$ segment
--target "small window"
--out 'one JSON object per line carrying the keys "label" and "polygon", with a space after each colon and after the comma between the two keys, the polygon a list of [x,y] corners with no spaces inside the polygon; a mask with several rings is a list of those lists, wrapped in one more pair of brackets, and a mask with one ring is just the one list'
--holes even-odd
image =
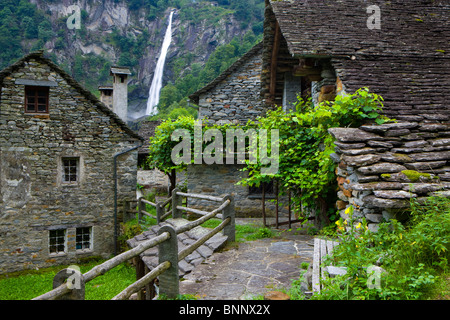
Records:
{"label": "small window", "polygon": [[84,227],[82,228],[77,228],[76,231],[76,249],[79,250],[91,250],[92,248],[92,228],[90,227]]}
{"label": "small window", "polygon": [[65,253],[66,251],[66,230],[64,229],[61,229],[57,230],[50,230],[49,235],[49,250],[50,254],[58,254]]}
{"label": "small window", "polygon": [[49,97],[49,87],[25,86],[25,113],[48,113]]}
{"label": "small window", "polygon": [[62,179],[63,183],[77,183],[79,180],[79,158],[62,158]]}

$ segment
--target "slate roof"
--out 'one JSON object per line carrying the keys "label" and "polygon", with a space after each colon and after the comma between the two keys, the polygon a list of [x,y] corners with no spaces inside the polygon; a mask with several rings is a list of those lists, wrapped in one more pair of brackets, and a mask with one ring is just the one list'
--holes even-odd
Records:
{"label": "slate roof", "polygon": [[161,124],[161,121],[157,120],[155,121],[143,121],[140,125],[138,132],[139,135],[144,138],[144,140],[143,144],[139,149],[139,154],[148,154],[149,152],[149,145],[150,147],[149,139],[154,136],[156,128],[157,127]]}
{"label": "slate roof", "polygon": [[128,127],[129,126],[95,96],[89,91],[84,88],[71,76],[52,61],[49,59],[44,57],[42,49],[31,53],[25,56],[13,64],[0,71],[0,88],[3,84],[3,79],[19,68],[23,67],[24,63],[30,59],[34,59],[49,66],[63,78],[73,87],[79,91],[83,96],[101,111],[108,116],[113,119],[113,121],[131,137],[142,141],[144,139]]}
{"label": "slate roof", "polygon": [[[357,0],[293,0],[289,1],[270,1],[270,8],[276,17],[290,53],[296,57],[332,57],[332,61],[338,75],[343,82],[348,92],[353,92],[364,85],[385,98],[385,112],[388,116],[400,115],[405,119],[418,120],[427,116],[436,117],[437,114],[450,114],[450,107],[448,90],[450,83],[450,2],[446,0],[411,0],[405,1],[393,0],[388,2]],[[368,5],[379,5],[381,12],[381,30],[367,28],[367,20],[373,14],[367,12]]]}
{"label": "slate roof", "polygon": [[[450,54],[450,4],[448,0],[393,0],[388,2],[357,0],[295,0],[291,1],[275,1],[270,3],[280,25],[281,30],[288,43],[289,49],[293,54],[345,55],[359,54],[370,55],[421,56],[441,58]],[[367,19],[372,15],[366,12],[369,5],[379,5],[381,12],[381,30],[370,30],[367,26]],[[446,50],[445,54],[435,50]]]}

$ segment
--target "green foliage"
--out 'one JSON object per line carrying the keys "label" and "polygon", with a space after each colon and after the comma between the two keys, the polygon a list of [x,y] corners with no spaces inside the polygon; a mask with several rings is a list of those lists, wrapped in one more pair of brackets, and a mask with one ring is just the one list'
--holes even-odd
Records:
{"label": "green foliage", "polygon": [[172,141],[171,137],[173,132],[178,129],[186,129],[193,133],[195,121],[194,118],[181,116],[176,121],[168,120],[163,122],[156,128],[154,136],[150,138],[149,155],[147,161],[149,168],[156,168],[169,175],[173,170],[182,171],[186,168],[186,164],[177,165],[173,163],[171,158],[172,150],[179,142]]}
{"label": "green foliage", "polygon": [[[332,257],[325,264],[333,263],[333,265],[348,268],[345,276],[327,279],[324,283],[324,288],[320,294],[313,295],[313,299],[381,299],[385,300],[410,299],[423,299],[432,298],[437,286],[445,280],[449,270],[448,262],[450,257],[450,198],[432,197],[423,204],[419,204],[414,199],[411,204],[411,218],[409,222],[404,224],[394,220],[380,224],[378,232],[374,233],[368,230],[366,221],[353,218],[351,206],[347,212],[351,218],[346,223],[342,220],[337,221],[340,243],[335,249]],[[380,288],[368,288],[369,277],[366,267],[379,264],[386,272],[381,274]]]}
{"label": "green foliage", "polygon": [[322,103],[315,107],[310,100],[305,101],[299,98],[295,111],[284,112],[281,108],[268,112],[266,116],[257,119],[259,129],[279,130],[280,149],[279,170],[276,175],[270,176],[261,174],[261,164],[254,165],[248,162],[244,170],[248,171],[249,177],[243,180],[241,184],[257,185],[275,178],[285,190],[289,189],[293,191],[293,202],[311,207],[317,207],[319,198],[327,198],[327,194],[335,193],[335,165],[330,156],[334,151],[333,137],[328,133],[328,129],[335,127],[341,127],[358,126],[368,120],[375,121],[380,124],[388,119],[378,113],[382,107],[382,97],[371,92],[366,88],[361,88],[351,95],[340,95],[336,97],[335,101]]}
{"label": "green foliage", "polygon": [[[36,5],[24,0],[0,0],[0,46],[2,49],[0,52],[0,69],[2,69],[20,58],[31,49],[40,49],[53,35],[52,27],[49,21],[42,12],[37,9]],[[23,47],[21,42],[24,38],[28,40]]]}
{"label": "green foliage", "polygon": [[[236,224],[235,229],[236,227],[236,242],[254,241],[259,239],[270,238],[277,236],[278,232],[276,230],[266,227],[260,227],[256,225],[250,224],[246,224],[242,225]],[[222,221],[218,219],[211,219],[202,224],[203,227],[212,229],[218,226]]]}
{"label": "green foliage", "polygon": [[118,236],[118,240],[121,250],[124,251],[128,250],[128,246],[126,242],[128,240],[140,234],[144,231],[142,227],[138,222],[136,218],[126,223],[122,223],[120,226],[120,235]]}

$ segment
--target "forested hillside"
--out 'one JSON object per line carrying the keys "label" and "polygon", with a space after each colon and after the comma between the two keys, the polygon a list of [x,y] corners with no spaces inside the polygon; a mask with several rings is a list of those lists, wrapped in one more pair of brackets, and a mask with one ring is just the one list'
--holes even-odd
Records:
{"label": "forested hillside", "polygon": [[166,64],[163,89],[159,108],[161,112],[160,116],[183,114],[187,105],[185,97],[209,82],[261,39],[263,20],[264,0],[221,0],[215,1],[193,0],[83,0],[78,2],[82,18],[81,29],[69,29],[66,24],[68,18],[72,13],[67,10],[68,5],[65,1],[49,0],[0,0],[0,68],[4,68],[29,52],[39,49],[44,49],[47,55],[67,71],[93,93],[98,95],[97,86],[110,83],[109,68],[113,65],[121,65],[131,67],[133,75],[130,84],[130,107],[132,111],[143,107],[146,102],[151,81],[166,27],[168,14],[171,10],[175,11],[173,26],[173,39]]}

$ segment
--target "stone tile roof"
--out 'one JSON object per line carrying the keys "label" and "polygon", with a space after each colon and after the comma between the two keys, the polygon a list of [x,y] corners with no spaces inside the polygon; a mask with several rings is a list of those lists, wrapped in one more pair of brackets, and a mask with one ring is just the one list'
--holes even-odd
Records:
{"label": "stone tile roof", "polygon": [[101,111],[108,116],[126,133],[131,137],[142,141],[144,139],[128,127],[128,125],[122,120],[112,111],[105,105],[100,101],[90,92],[84,88],[74,79],[70,75],[49,59],[44,57],[42,49],[31,53],[25,56],[13,64],[0,71],[0,87],[3,83],[3,79],[19,68],[23,67],[24,63],[30,59],[34,59],[38,61],[46,64],[49,66],[59,74],[66,80],[68,84],[75,88],[89,101]]}
{"label": "stone tile roof", "polygon": [[[279,23],[282,32],[287,41],[291,53],[301,55],[349,55],[358,54],[371,55],[422,56],[441,58],[446,57],[450,50],[450,3],[446,0],[397,0],[381,3],[377,0],[373,3],[363,0],[322,0],[318,1],[304,0],[294,0],[292,1],[272,1],[271,5]],[[367,12],[367,7],[372,4],[378,4],[381,11],[381,30],[370,30],[367,26],[367,21],[371,14]],[[439,52],[443,49],[446,53]]]}
{"label": "stone tile roof", "polygon": [[435,117],[443,114],[447,121],[450,110],[448,90],[450,83],[450,21],[450,2],[446,0],[421,0],[378,2],[381,12],[381,29],[370,30],[367,26],[367,20],[372,14],[367,12],[367,7],[373,3],[362,0],[323,0],[319,1],[301,0],[271,2],[269,7],[278,21],[282,34],[286,40],[290,55],[297,57],[332,57],[333,64],[347,91],[353,92],[364,85],[385,98],[385,114],[398,119],[420,121],[428,116]]}
{"label": "stone tile roof", "polygon": [[161,121],[157,120],[158,121],[145,121],[141,123],[138,132],[139,135],[144,138],[144,142],[142,146],[139,149],[139,153],[142,154],[148,154],[149,150],[148,151],[149,145],[149,139],[154,136],[156,128],[160,123],[161,125]]}

